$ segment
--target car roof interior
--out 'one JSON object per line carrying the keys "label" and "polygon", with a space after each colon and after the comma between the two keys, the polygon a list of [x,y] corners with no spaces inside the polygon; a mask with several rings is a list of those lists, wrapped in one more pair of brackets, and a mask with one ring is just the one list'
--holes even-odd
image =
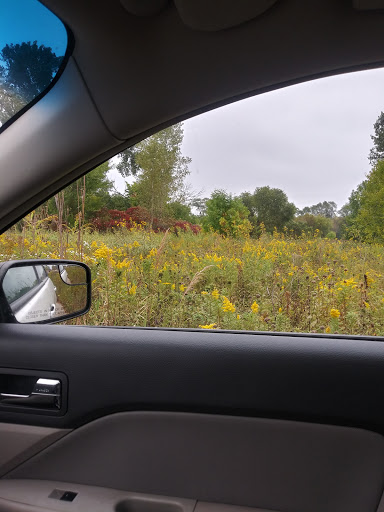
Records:
{"label": "car roof interior", "polygon": [[[109,0],[107,9],[104,1],[44,0],[44,4],[66,24],[73,36],[66,64],[55,84],[44,97],[5,128],[0,139],[0,172],[4,173],[0,193],[3,215],[0,221],[1,232],[54,193],[106,159],[162,128],[189,117],[234,101],[299,82],[343,72],[382,66],[384,2],[380,0],[312,0],[308,2],[297,0],[238,0],[234,2],[227,0],[151,0],[144,3],[140,0]],[[28,167],[23,164],[28,153]]]}

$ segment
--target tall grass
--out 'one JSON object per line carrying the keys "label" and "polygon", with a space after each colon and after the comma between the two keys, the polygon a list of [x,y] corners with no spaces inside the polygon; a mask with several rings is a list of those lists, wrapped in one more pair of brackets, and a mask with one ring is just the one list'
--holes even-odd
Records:
{"label": "tall grass", "polygon": [[93,304],[91,311],[76,322],[94,325],[119,325],[172,327],[238,329],[269,331],[340,333],[367,335],[384,335],[384,251],[381,245],[367,245],[356,242],[303,237],[294,239],[282,234],[264,235],[259,240],[224,238],[214,233],[152,233],[139,227],[130,229],[121,228],[114,233],[88,232],[83,226],[80,237],[78,230],[68,230],[62,234],[46,229],[44,223],[34,223],[27,217],[22,233],[14,229],[0,236],[0,259],[39,258],[65,258],[84,261],[92,268]]}

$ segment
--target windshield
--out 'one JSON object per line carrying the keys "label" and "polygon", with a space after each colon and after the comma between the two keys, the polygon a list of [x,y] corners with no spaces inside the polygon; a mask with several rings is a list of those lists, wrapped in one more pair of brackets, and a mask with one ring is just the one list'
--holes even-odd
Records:
{"label": "windshield", "polygon": [[0,0],[0,128],[16,114],[46,90],[52,82],[60,67],[67,48],[67,33],[64,24],[37,0]]}

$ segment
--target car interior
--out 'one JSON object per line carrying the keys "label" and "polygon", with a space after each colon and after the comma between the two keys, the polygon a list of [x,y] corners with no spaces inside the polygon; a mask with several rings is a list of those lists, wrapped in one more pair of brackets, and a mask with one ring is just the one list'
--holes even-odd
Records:
{"label": "car interior", "polygon": [[[380,337],[327,334],[269,333],[180,329],[9,323],[1,311],[0,336],[0,512],[84,511],[149,512],[384,512],[384,385],[384,346]],[[41,0],[66,26],[70,42],[61,70],[48,90],[3,126],[0,132],[0,229],[1,233],[56,192],[109,158],[163,128],[231,102],[320,77],[384,66],[384,0],[375,0],[171,0]]]}

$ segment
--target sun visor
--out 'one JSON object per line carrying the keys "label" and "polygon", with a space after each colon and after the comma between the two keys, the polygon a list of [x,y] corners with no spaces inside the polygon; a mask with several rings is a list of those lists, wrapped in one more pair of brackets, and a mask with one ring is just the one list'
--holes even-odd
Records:
{"label": "sun visor", "polygon": [[235,26],[253,19],[262,14],[277,2],[277,0],[177,0],[173,0],[181,18],[187,26],[195,30],[202,31],[218,31]]}
{"label": "sun visor", "polygon": [[120,0],[121,5],[125,8],[126,11],[136,16],[152,16],[158,14],[166,7],[170,0]]}
{"label": "sun visor", "polygon": [[383,10],[384,8],[384,0],[353,0],[353,5],[355,9],[362,10]]}

